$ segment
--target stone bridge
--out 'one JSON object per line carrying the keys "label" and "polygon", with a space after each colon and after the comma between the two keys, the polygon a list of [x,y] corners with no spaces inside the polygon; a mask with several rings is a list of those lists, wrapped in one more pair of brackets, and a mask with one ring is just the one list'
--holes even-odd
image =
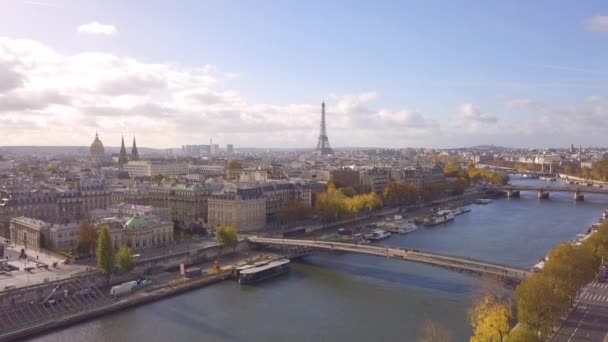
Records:
{"label": "stone bridge", "polygon": [[294,248],[299,251],[324,250],[345,252],[370,255],[415,262],[452,270],[462,273],[480,276],[489,276],[502,279],[508,284],[517,284],[530,275],[530,271],[513,267],[470,258],[446,255],[429,252],[425,252],[415,249],[363,244],[346,243],[340,242],[292,239],[270,238],[253,236],[246,239],[251,243],[269,246]]}

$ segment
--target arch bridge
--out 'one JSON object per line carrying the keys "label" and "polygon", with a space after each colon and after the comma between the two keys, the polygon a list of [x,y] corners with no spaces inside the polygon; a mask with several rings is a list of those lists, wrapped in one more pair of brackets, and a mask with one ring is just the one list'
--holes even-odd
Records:
{"label": "arch bridge", "polygon": [[585,187],[555,186],[538,186],[516,185],[505,185],[507,186],[494,187],[491,189],[496,190],[504,191],[508,197],[519,197],[521,191],[530,191],[537,192],[537,197],[540,199],[548,199],[551,192],[567,192],[572,193],[574,200],[579,201],[584,200],[584,193],[601,194],[608,194],[608,188],[592,187],[591,186]]}
{"label": "arch bridge", "polygon": [[476,259],[426,252],[414,249],[362,244],[326,241],[272,238],[254,236],[246,238],[250,243],[277,248],[287,251],[288,256],[293,257],[310,254],[312,250],[324,250],[345,252],[377,256],[419,263],[451,270],[466,274],[478,276],[488,276],[502,280],[508,285],[514,286],[530,275],[530,271],[505,265],[498,264]]}

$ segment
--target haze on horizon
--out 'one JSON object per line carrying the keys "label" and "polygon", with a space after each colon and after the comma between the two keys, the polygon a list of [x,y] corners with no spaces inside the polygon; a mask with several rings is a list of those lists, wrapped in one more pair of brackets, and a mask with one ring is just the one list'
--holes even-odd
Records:
{"label": "haze on horizon", "polygon": [[139,147],[161,148],[210,142],[251,147],[314,148],[318,136],[321,100],[326,101],[329,142],[335,147],[458,147],[485,144],[521,147],[603,146],[608,123],[608,58],[608,7],[601,1],[536,2],[412,1],[405,4],[339,1],[328,3],[319,1],[221,2],[184,1],[179,3],[103,1],[21,0],[3,4],[0,18],[0,145],[89,145],[97,130],[105,145],[118,146],[123,132],[127,143],[135,136]]}

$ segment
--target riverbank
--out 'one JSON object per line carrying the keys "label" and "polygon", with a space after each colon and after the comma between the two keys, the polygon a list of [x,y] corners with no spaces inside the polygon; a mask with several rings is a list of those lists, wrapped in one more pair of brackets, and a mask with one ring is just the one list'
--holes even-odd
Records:
{"label": "riverbank", "polygon": [[217,274],[205,275],[200,278],[187,281],[181,284],[170,284],[148,291],[136,293],[126,298],[120,299],[113,303],[93,308],[89,310],[50,320],[42,323],[6,333],[0,335],[0,341],[9,341],[21,339],[78,323],[105,315],[169,297],[227,279],[231,274],[231,270],[223,270]]}

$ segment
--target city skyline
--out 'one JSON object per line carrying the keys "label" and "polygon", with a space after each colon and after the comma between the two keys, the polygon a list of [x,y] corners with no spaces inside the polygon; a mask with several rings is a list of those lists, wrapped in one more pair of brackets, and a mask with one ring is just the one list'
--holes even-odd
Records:
{"label": "city skyline", "polygon": [[[603,133],[608,127],[608,95],[603,85],[608,75],[605,60],[608,36],[608,11],[598,2],[565,4],[548,15],[543,10],[552,3],[472,5],[410,3],[406,5],[358,4],[343,9],[337,4],[297,3],[251,4],[185,3],[183,8],[169,8],[169,4],[148,4],[144,9],[133,3],[112,2],[79,4],[61,1],[23,1],[11,3],[0,16],[0,132],[6,145],[89,146],[96,130],[111,147],[123,136],[137,136],[140,147],[176,148],[182,145],[205,143],[211,137],[222,144],[251,147],[314,148],[319,137],[319,105],[324,98],[327,105],[327,131],[332,147],[422,147],[445,148],[487,145],[530,147],[604,146]],[[26,23],[19,18],[32,17]]]}

